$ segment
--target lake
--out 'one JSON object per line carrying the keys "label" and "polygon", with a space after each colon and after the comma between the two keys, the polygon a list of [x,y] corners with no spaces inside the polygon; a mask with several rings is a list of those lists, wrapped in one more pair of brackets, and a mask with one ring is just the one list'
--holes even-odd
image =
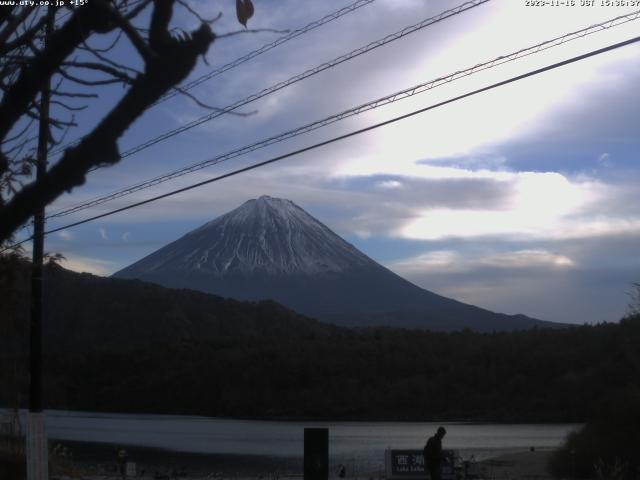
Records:
{"label": "lake", "polygon": [[[433,435],[440,423],[418,422],[320,422],[243,420],[171,415],[113,414],[69,411],[46,411],[47,434],[52,439],[133,445],[196,453],[251,455],[294,458],[303,456],[303,428],[308,427],[325,427],[329,429],[330,453],[332,463],[353,464],[363,468],[380,468],[384,463],[384,450],[388,448],[399,449],[421,449],[429,436]],[[443,442],[445,448],[458,450],[464,459],[473,457],[480,460],[511,452],[530,449],[550,449],[560,445],[568,433],[577,429],[580,425],[570,424],[488,424],[443,422],[448,432]]]}

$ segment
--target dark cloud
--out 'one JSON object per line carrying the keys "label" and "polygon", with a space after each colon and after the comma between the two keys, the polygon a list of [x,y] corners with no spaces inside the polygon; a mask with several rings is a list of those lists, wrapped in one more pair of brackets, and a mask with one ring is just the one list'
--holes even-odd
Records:
{"label": "dark cloud", "polygon": [[[338,184],[342,189],[352,191],[363,192],[383,198],[385,202],[398,203],[408,210],[412,209],[446,208],[455,209],[502,209],[514,194],[512,183],[489,178],[465,178],[459,179],[453,178],[435,179],[388,175],[370,175],[372,176],[350,177]],[[327,181],[327,185],[335,185],[336,181]]]}

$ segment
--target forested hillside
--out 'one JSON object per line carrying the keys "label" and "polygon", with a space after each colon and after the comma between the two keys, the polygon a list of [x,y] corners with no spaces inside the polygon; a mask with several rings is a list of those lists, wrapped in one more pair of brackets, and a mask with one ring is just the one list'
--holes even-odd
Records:
{"label": "forested hillside", "polygon": [[[186,289],[170,289],[146,282],[107,278],[84,273],[80,274],[50,264],[45,270],[44,283],[44,349],[50,352],[86,350],[124,350],[191,339],[211,339],[233,336],[294,336],[311,334],[326,335],[338,328],[303,316],[272,301],[244,302]],[[11,323],[13,341],[26,350],[29,300],[28,263],[16,261],[9,269],[6,261],[0,261],[0,285],[7,284],[0,295],[6,300],[3,324]],[[0,341],[6,342],[8,333]]]}
{"label": "forested hillside", "polygon": [[263,337],[229,338],[206,342],[186,341],[161,348],[140,349],[129,353],[71,353],[52,356],[47,363],[47,395],[50,407],[92,410],[177,413],[240,417],[378,419],[438,419],[525,422],[582,422],[604,401],[617,392],[640,384],[640,316],[619,323],[570,329],[488,334],[467,332],[441,333],[380,329],[293,338]]}

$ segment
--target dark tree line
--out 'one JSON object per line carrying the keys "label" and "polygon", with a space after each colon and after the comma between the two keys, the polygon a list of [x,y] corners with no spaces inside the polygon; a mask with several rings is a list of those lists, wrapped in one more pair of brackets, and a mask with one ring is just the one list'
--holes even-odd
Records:
{"label": "dark tree line", "polygon": [[357,331],[339,330],[329,334],[302,333],[298,335],[229,337],[206,341],[188,340],[125,352],[70,352],[49,357],[46,392],[50,407],[104,411],[194,414],[231,417],[432,420],[436,419],[526,422],[584,422],[616,393],[640,387],[640,317],[633,317],[616,324],[577,327],[565,330],[536,330],[508,333],[482,334],[469,331],[449,333],[379,329]]}

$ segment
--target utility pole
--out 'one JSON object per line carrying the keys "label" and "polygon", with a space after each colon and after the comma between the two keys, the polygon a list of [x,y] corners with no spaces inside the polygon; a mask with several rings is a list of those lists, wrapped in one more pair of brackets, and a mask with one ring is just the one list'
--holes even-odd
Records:
{"label": "utility pole", "polygon": [[[27,466],[27,480],[48,480],[48,444],[44,420],[42,394],[42,328],[43,276],[44,238],[44,206],[34,216],[33,251],[31,281],[30,340],[30,373],[29,410],[27,422],[26,454]],[[36,164],[36,179],[40,180],[46,172],[49,135],[50,81],[48,77],[42,88],[39,109],[39,131]],[[45,45],[53,29],[55,9],[50,6],[47,11],[47,21],[45,29]]]}

